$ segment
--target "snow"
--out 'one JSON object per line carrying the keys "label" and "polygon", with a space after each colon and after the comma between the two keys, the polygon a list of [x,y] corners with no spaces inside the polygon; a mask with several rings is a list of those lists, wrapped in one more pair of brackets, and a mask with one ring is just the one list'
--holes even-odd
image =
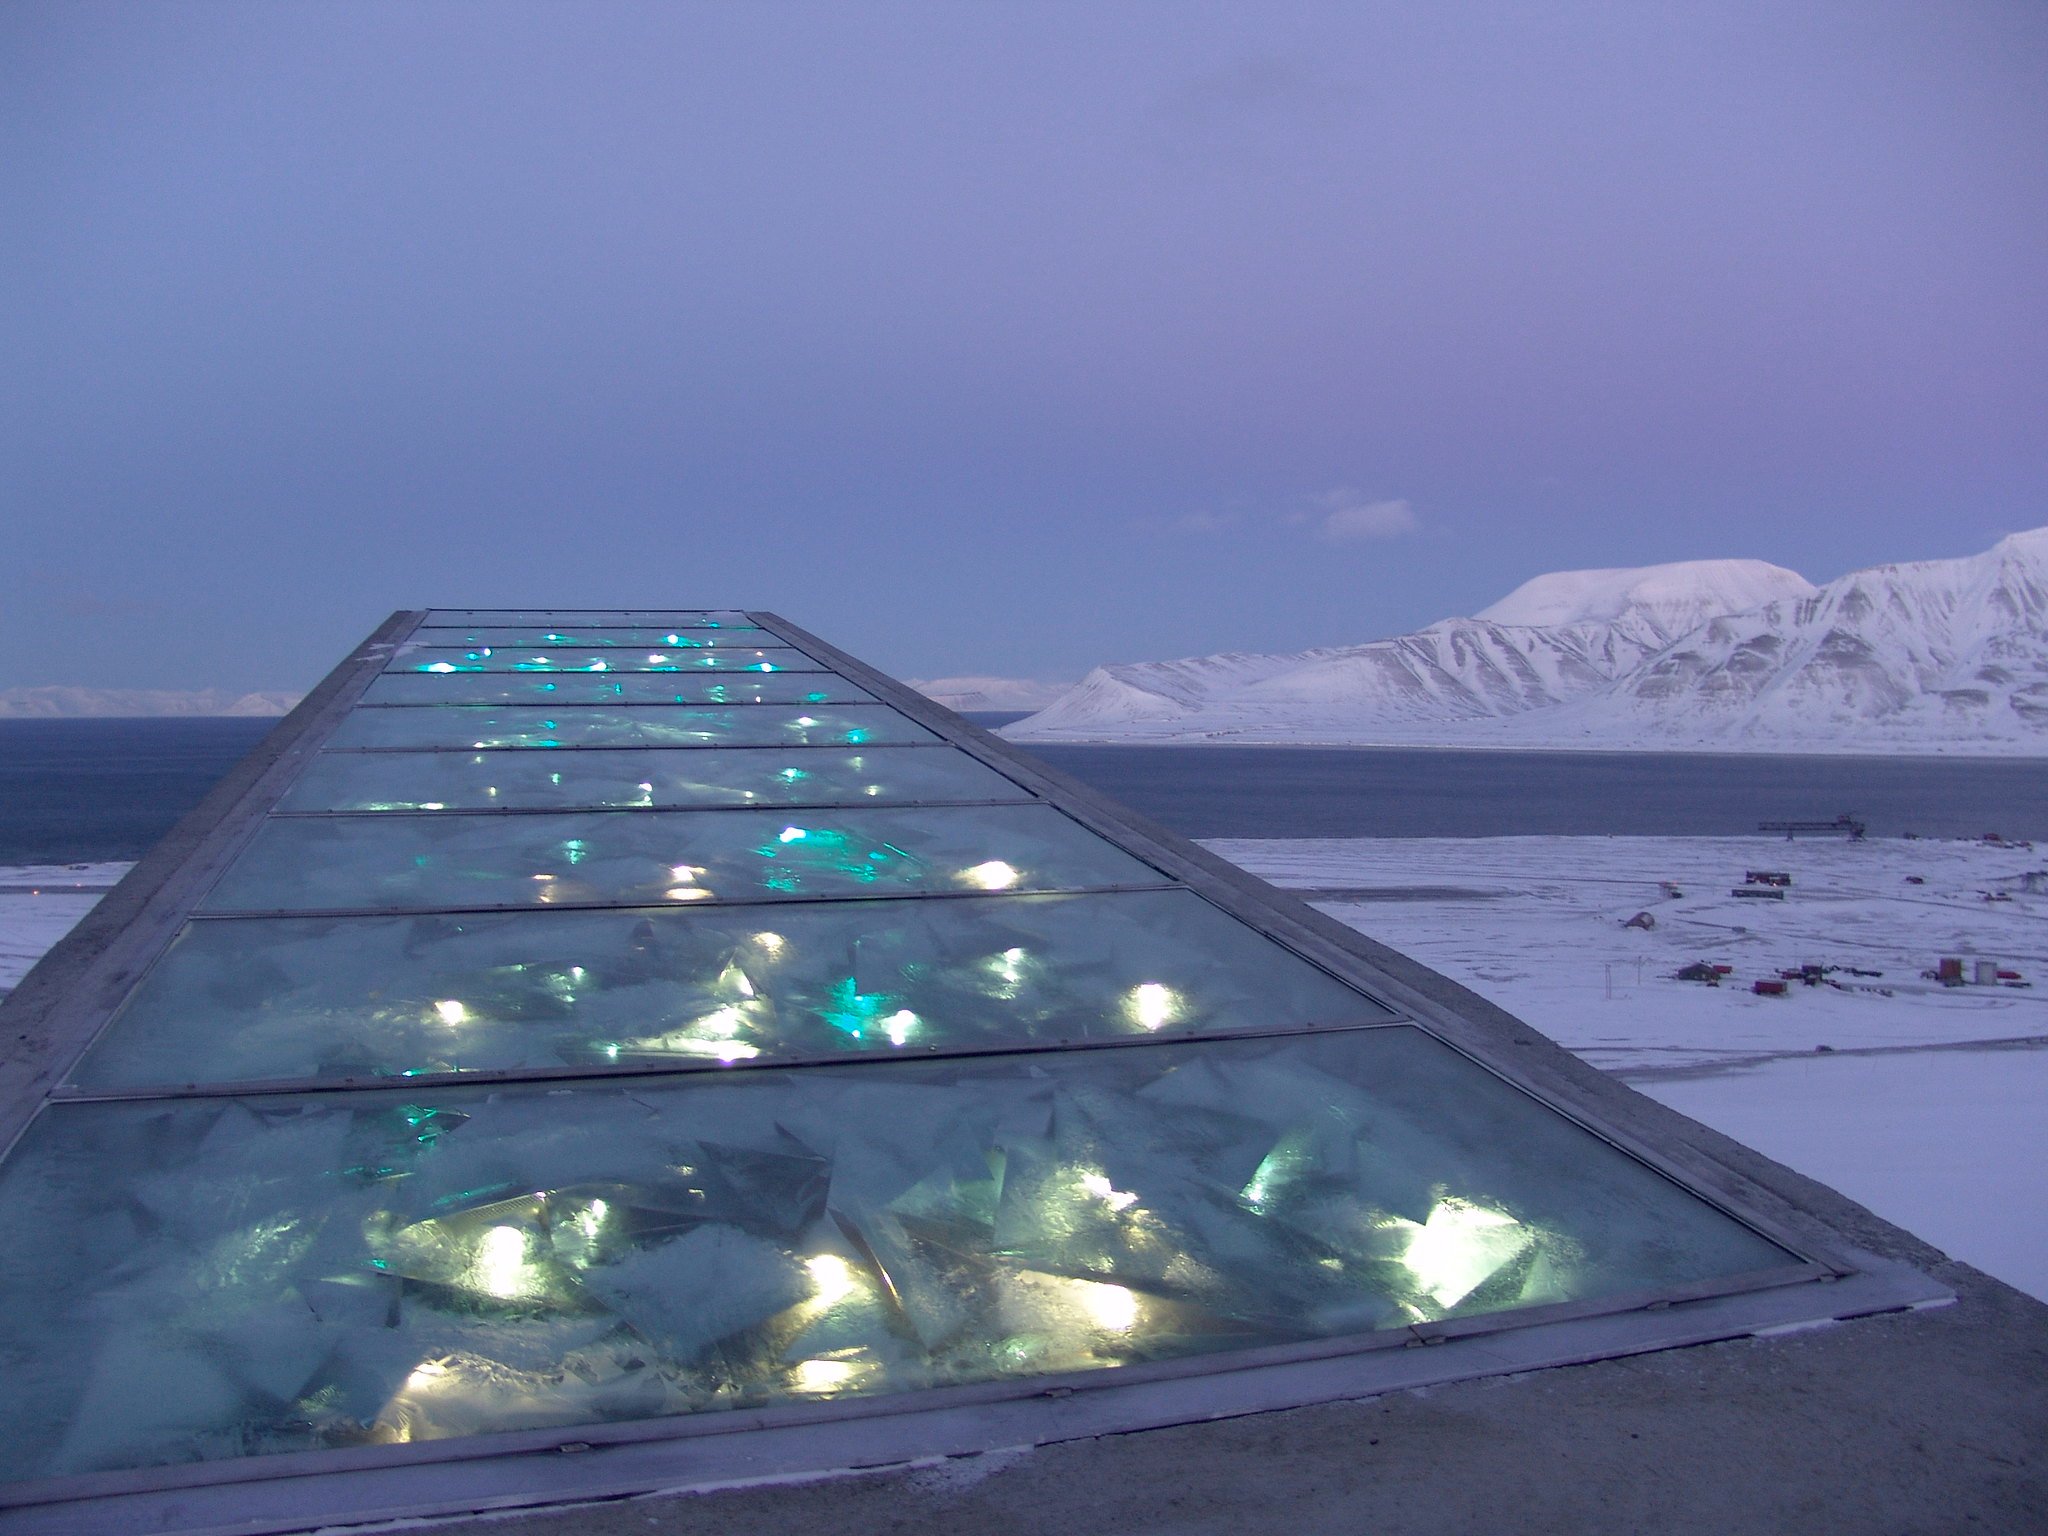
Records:
{"label": "snow", "polygon": [[125,862],[74,865],[0,866],[0,993],[12,988],[43,953],[67,933],[97,902],[101,893],[119,880],[131,866]]}
{"label": "snow", "polygon": [[1638,750],[1671,749],[2039,755],[2048,751],[2048,528],[2011,536],[1976,557],[1873,567],[1815,589],[1795,573],[1757,561],[1731,560],[1541,575],[1473,618],[1447,619],[1414,633],[1360,645],[1273,656],[1235,654],[1098,667],[1061,698],[1003,733],[1019,740],[1361,744]]}
{"label": "snow", "polygon": [[959,711],[1038,710],[1053,702],[1073,685],[1031,679],[994,676],[958,676],[935,679],[908,680],[908,685],[940,705]]}
{"label": "snow", "polygon": [[[1483,839],[1212,841],[1215,852],[1276,883],[1320,892],[1323,910],[1486,996],[1600,1068],[1854,1198],[1968,1262],[2048,1300],[2048,1159],[2041,1154],[2048,1096],[2048,850],[1953,841],[1786,842],[1769,838],[1528,838]],[[1943,955],[1993,959],[2040,985],[1945,988],[1920,976]],[[1785,997],[1755,996],[1749,983],[1806,962],[1883,972],[1880,977],[1830,976],[1843,987],[1793,984]],[[1784,902],[1732,896],[1751,869],[1792,874]],[[1735,968],[1719,988],[1671,978],[1679,966],[1704,959]],[[1621,926],[1641,910],[1656,920],[1648,931]]]}
{"label": "snow", "polygon": [[1757,560],[1729,559],[1666,564],[1647,567],[1551,573],[1534,578],[1474,617],[1504,625],[1554,627],[1587,622],[1612,622],[1635,610],[1649,614],[1670,634],[1683,635],[1714,616],[1742,612],[1776,600],[1814,596],[1817,590],[1806,578],[1788,569]]}
{"label": "snow", "polygon": [[298,703],[301,694],[280,692],[253,692],[240,695],[213,689],[193,690],[116,689],[61,685],[0,689],[0,718],[145,717],[170,716],[282,716]]}

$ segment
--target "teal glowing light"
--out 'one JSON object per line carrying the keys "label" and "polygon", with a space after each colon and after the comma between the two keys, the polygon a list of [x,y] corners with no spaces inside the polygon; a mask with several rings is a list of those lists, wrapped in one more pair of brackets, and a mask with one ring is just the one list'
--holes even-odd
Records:
{"label": "teal glowing light", "polygon": [[897,1000],[891,995],[883,993],[861,994],[855,977],[847,977],[828,988],[829,1005],[820,1014],[828,1024],[855,1040],[862,1040],[882,1016],[885,1009],[891,1009]]}
{"label": "teal glowing light", "polygon": [[778,776],[786,782],[796,783],[810,776],[806,770],[792,767],[780,771]]}

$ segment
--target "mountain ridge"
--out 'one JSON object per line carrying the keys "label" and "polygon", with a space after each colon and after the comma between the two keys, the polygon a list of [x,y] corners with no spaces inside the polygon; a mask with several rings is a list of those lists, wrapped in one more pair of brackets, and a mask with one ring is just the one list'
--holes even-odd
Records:
{"label": "mountain ridge", "polygon": [[1981,555],[1873,566],[1817,587],[1795,572],[1757,560],[1727,560],[1543,574],[1471,617],[1447,619],[1389,639],[1280,655],[1235,654],[1099,667],[1038,714],[1004,729],[1018,741],[1090,740],[1830,751],[1970,751],[2048,753],[2048,527],[2009,536]]}

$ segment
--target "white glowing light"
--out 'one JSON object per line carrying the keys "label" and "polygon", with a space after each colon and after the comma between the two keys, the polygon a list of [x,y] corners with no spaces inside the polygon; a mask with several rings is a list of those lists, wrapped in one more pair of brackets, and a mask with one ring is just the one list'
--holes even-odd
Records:
{"label": "white glowing light", "polygon": [[869,796],[879,796],[882,792],[882,787],[878,785],[870,785],[865,788],[864,793]]}
{"label": "white glowing light", "polygon": [[462,1024],[468,1017],[468,1010],[459,1000],[438,1000],[434,1005],[435,1012],[442,1023],[452,1026]]}
{"label": "white glowing light", "polygon": [[808,836],[806,829],[794,826],[787,826],[778,836],[778,841],[785,844],[804,839]]}
{"label": "white glowing light", "polygon": [[586,1241],[596,1241],[603,1221],[608,1211],[607,1203],[602,1198],[592,1199],[588,1207],[576,1216],[576,1224]]}
{"label": "white glowing light", "polygon": [[821,1307],[829,1308],[836,1305],[858,1289],[853,1269],[842,1256],[827,1253],[810,1256],[805,1261],[805,1267],[815,1288],[812,1300]]}
{"label": "white glowing light", "polygon": [[728,1005],[718,1009],[696,1022],[693,1028],[715,1038],[728,1039],[735,1037],[746,1021],[737,1007]]}
{"label": "white glowing light", "polygon": [[531,878],[536,881],[544,882],[553,880],[557,877],[550,873],[536,873]]}
{"label": "white glowing light", "polygon": [[676,886],[668,889],[663,893],[667,899],[678,901],[689,901],[707,899],[713,893],[700,887]]}
{"label": "white glowing light", "polygon": [[687,883],[693,880],[696,875],[703,872],[699,867],[682,864],[671,867],[671,879],[679,883]]}
{"label": "white glowing light", "polygon": [[1109,1284],[1073,1281],[1077,1289],[1078,1300],[1093,1323],[1106,1331],[1123,1332],[1132,1328],[1138,1320],[1140,1308],[1137,1296],[1124,1287]]}
{"label": "white glowing light", "polygon": [[594,672],[603,672],[609,670],[607,663],[600,659],[592,663],[588,670]]}
{"label": "white glowing light", "polygon": [[419,809],[430,811],[438,811],[446,809],[445,803],[439,802],[422,802]]}
{"label": "white glowing light", "polygon": [[1013,887],[1022,879],[1020,872],[1003,861],[989,861],[961,872],[959,878],[968,883],[986,890],[1001,890]]}
{"label": "white glowing light", "polygon": [[754,935],[754,941],[771,954],[779,953],[785,942],[781,935],[771,932],[762,932]]}
{"label": "white glowing light", "polygon": [[428,666],[425,670],[429,672],[442,674],[453,673],[456,669],[452,664],[445,662],[436,662]]}
{"label": "white glowing light", "polygon": [[1128,1002],[1130,1013],[1139,1027],[1148,1030],[1157,1030],[1172,1020],[1177,1009],[1177,999],[1170,988],[1158,983],[1144,983],[1132,989]]}
{"label": "white glowing light", "polygon": [[801,727],[810,727],[819,724],[817,718],[806,715],[798,718],[795,723]]}
{"label": "white glowing light", "polygon": [[1138,1198],[1135,1193],[1116,1190],[1106,1176],[1090,1173],[1082,1175],[1079,1182],[1084,1192],[1108,1205],[1112,1210],[1120,1212],[1134,1203]]}
{"label": "white glowing light", "polygon": [[796,1392],[822,1394],[839,1390],[855,1379],[860,1373],[858,1366],[850,1362],[824,1359],[807,1359],[794,1366],[792,1386]]}
{"label": "white glowing light", "polygon": [[417,1392],[431,1387],[449,1374],[449,1367],[443,1360],[429,1360],[421,1363],[409,1374],[405,1383],[405,1390]]}
{"label": "white glowing light", "polygon": [[894,1045],[902,1046],[919,1022],[917,1015],[909,1009],[902,1009],[882,1021],[884,1032]]}
{"label": "white glowing light", "polygon": [[1435,1205],[1423,1225],[1400,1221],[1398,1225],[1408,1229],[1408,1244],[1400,1260],[1415,1278],[1419,1289],[1444,1307],[1453,1307],[1514,1258],[1533,1240],[1528,1230],[1507,1214],[1454,1199],[1443,1199]]}
{"label": "white glowing light", "polygon": [[650,664],[660,665],[666,663],[668,659],[665,654],[650,653],[647,659]]}
{"label": "white glowing light", "polygon": [[488,1230],[478,1245],[473,1267],[477,1287],[494,1296],[508,1298],[520,1295],[527,1287],[526,1236],[519,1228],[499,1225]]}

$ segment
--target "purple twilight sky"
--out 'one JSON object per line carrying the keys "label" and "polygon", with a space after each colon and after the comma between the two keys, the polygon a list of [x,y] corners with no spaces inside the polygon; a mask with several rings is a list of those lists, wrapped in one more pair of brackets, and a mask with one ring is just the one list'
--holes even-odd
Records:
{"label": "purple twilight sky", "polygon": [[1967,553],[2048,518],[2048,5],[2026,3],[1494,4],[531,4],[11,3],[0,29],[0,685],[303,688],[392,608],[433,603],[775,607],[895,673],[1074,676],[1094,661],[1360,641],[1481,607],[1540,570],[1735,555],[1766,557],[1822,579],[1880,560]]}

